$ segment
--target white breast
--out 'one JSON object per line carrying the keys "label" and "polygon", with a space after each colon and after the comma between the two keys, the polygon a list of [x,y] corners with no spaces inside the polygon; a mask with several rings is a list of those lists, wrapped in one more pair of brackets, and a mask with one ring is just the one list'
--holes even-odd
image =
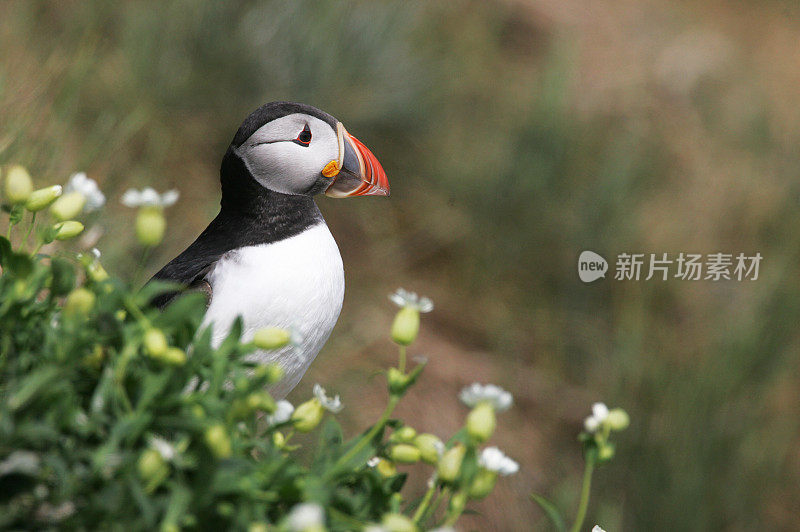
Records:
{"label": "white breast", "polygon": [[276,362],[284,369],[286,376],[272,391],[277,398],[285,396],[298,382],[327,340],[339,316],[344,296],[344,280],[343,267],[338,248],[327,226],[323,223],[312,227],[293,237],[273,243],[243,248],[225,254],[217,263],[207,278],[212,288],[212,298],[203,324],[213,324],[213,339],[216,346],[226,337],[235,318],[241,315],[244,323],[243,341],[250,341],[255,331],[270,326],[290,329],[296,338],[296,344],[277,351],[255,353],[250,357],[261,362]]}

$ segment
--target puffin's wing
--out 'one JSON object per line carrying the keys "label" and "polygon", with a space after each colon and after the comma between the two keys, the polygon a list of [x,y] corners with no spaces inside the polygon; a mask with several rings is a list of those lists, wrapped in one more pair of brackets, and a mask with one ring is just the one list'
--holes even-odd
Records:
{"label": "puffin's wing", "polygon": [[[205,278],[208,273],[213,267],[218,257],[203,256],[199,257],[186,256],[191,248],[189,248],[154,275],[151,280],[157,280],[173,282],[184,286],[189,289],[199,289],[207,295],[207,304],[211,302],[212,291],[211,286]],[[158,308],[163,308],[179,295],[179,291],[161,293],[150,302]]]}

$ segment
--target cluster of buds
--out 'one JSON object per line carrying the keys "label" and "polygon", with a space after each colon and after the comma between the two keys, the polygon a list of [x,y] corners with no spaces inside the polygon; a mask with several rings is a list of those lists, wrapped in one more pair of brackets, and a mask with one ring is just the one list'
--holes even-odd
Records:
{"label": "cluster of buds", "polygon": [[624,430],[630,425],[629,415],[621,408],[609,409],[602,401],[592,404],[592,413],[584,421],[584,430],[579,437],[584,444],[586,450],[596,452],[596,458],[599,463],[611,460],[615,453],[615,445],[609,441],[611,432]]}
{"label": "cluster of buds", "polygon": [[187,359],[186,353],[180,348],[169,346],[167,339],[163,332],[159,329],[155,328],[150,328],[144,332],[143,344],[146,353],[152,358],[170,366],[181,366],[185,364]]}
{"label": "cluster of buds", "polygon": [[85,173],[77,173],[72,175],[65,187],[54,185],[34,190],[31,176],[23,166],[13,165],[7,169],[5,179],[4,198],[12,207],[12,212],[18,213],[11,218],[12,225],[20,220],[24,210],[35,214],[49,207],[50,215],[57,222],[42,233],[43,244],[56,240],[67,240],[75,237],[83,231],[85,225],[73,219],[81,214],[95,211],[104,205],[105,197],[94,180],[87,177]]}
{"label": "cluster of buds", "polygon": [[437,465],[444,451],[444,444],[437,436],[427,433],[418,434],[416,430],[409,426],[403,426],[394,431],[389,440],[391,445],[387,453],[390,463],[411,464],[421,461],[430,465]]}

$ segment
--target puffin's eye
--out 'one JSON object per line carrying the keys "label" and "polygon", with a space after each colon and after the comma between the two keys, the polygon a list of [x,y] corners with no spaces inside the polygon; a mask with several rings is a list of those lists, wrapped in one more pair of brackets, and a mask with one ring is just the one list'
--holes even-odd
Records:
{"label": "puffin's eye", "polygon": [[312,138],[312,134],[308,125],[306,125],[302,131],[294,141],[295,142],[303,146],[309,146]]}

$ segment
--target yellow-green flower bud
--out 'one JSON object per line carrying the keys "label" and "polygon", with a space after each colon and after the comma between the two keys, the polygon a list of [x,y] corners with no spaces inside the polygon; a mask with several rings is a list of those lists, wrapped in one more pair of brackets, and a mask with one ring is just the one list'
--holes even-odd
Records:
{"label": "yellow-green flower bud", "polygon": [[496,420],[494,408],[489,402],[481,402],[473,408],[467,417],[466,426],[468,434],[478,443],[482,443],[488,440],[493,433],[496,427]]}
{"label": "yellow-green flower bud", "polygon": [[270,350],[278,349],[287,345],[290,341],[291,337],[290,332],[284,329],[273,327],[267,327],[256,331],[253,337],[253,341],[256,346],[261,349]]}
{"label": "yellow-green flower bud", "polygon": [[269,413],[273,413],[276,408],[276,404],[273,398],[265,391],[260,391],[258,392],[254,392],[248,395],[247,400],[248,407],[253,410],[260,410]]}
{"label": "yellow-green flower bud", "polygon": [[605,420],[605,422],[611,430],[618,431],[624,430],[630,425],[630,419],[627,413],[622,408],[615,408],[610,410]]}
{"label": "yellow-green flower bud", "polygon": [[390,393],[394,395],[402,395],[410,385],[410,377],[402,372],[397,368],[392,367],[388,369],[387,379]]}
{"label": "yellow-green flower bud", "polygon": [[50,208],[50,212],[56,220],[63,221],[71,219],[77,216],[81,213],[86,202],[86,197],[82,194],[78,192],[69,192],[56,200]]}
{"label": "yellow-green flower bud", "polygon": [[401,345],[407,346],[415,340],[419,332],[420,320],[420,314],[418,308],[411,306],[402,307],[396,315],[391,330],[391,336],[392,340]]}
{"label": "yellow-green flower bud", "polygon": [[166,336],[164,334],[160,329],[154,328],[150,328],[145,333],[143,342],[146,350],[149,355],[154,357],[158,357],[164,354],[169,347]]}
{"label": "yellow-green flower bud", "polygon": [[77,221],[72,220],[61,222],[55,225],[56,232],[55,239],[61,241],[70,239],[76,236],[82,232],[84,228],[83,224]]}
{"label": "yellow-green flower bud", "polygon": [[105,357],[105,354],[102,347],[99,344],[94,346],[92,352],[84,356],[83,361],[84,365],[94,369],[99,369],[101,366]]}
{"label": "yellow-green flower bud", "polygon": [[458,478],[466,449],[462,444],[458,443],[453,447],[445,452],[439,460],[437,470],[438,478],[444,482],[453,482]]}
{"label": "yellow-green flower bud", "polygon": [[232,447],[231,440],[225,428],[222,424],[216,424],[206,429],[204,436],[205,442],[208,447],[215,456],[222,459],[230,457],[232,453]]}
{"label": "yellow-green flower bud", "polygon": [[615,448],[613,444],[607,442],[598,446],[597,457],[600,462],[604,462],[610,460],[614,457],[615,453]]}
{"label": "yellow-green flower bud", "polygon": [[62,191],[62,187],[59,185],[55,185],[36,190],[31,193],[26,202],[25,207],[29,212],[37,212],[47,207],[61,195]]}
{"label": "yellow-green flower bud", "polygon": [[276,431],[273,435],[273,443],[277,449],[282,449],[286,444],[286,440],[285,436],[282,432]]}
{"label": "yellow-green flower bud", "polygon": [[248,527],[248,532],[269,532],[269,529],[266,523],[262,522],[252,522]]}
{"label": "yellow-green flower bud", "polygon": [[18,204],[26,202],[32,192],[33,188],[32,181],[28,172],[24,167],[17,165],[13,165],[7,169],[5,183],[5,197],[8,202],[12,204]]}
{"label": "yellow-green flower bud", "polygon": [[95,261],[87,266],[87,274],[92,281],[99,283],[104,281],[108,279],[109,275],[102,265],[97,261]]}
{"label": "yellow-green flower bud", "polygon": [[417,532],[418,528],[411,519],[404,515],[397,513],[384,514],[382,521],[381,526],[389,532]]}
{"label": "yellow-green flower bud", "polygon": [[140,476],[145,482],[145,491],[151,492],[156,488],[165,480],[169,473],[169,467],[165,460],[157,450],[151,448],[143,451],[137,462],[137,469]]}
{"label": "yellow-green flower bud", "polygon": [[390,437],[390,441],[395,442],[410,443],[415,438],[417,434],[415,429],[409,426],[403,426],[395,431]]}
{"label": "yellow-green flower bud", "polygon": [[385,459],[381,458],[375,467],[376,471],[382,476],[386,478],[392,477],[397,475],[397,469],[395,465],[391,462]]}
{"label": "yellow-green flower bud", "polygon": [[160,528],[160,532],[180,532],[180,528],[176,523],[172,522],[165,522],[161,524]]}
{"label": "yellow-green flower bud", "polygon": [[161,355],[156,358],[167,364],[174,366],[182,366],[186,363],[187,359],[186,353],[182,349],[175,347],[170,347]]}
{"label": "yellow-green flower bud", "polygon": [[279,365],[272,363],[261,365],[254,370],[253,376],[258,379],[265,378],[268,383],[274,383],[280,381],[284,375],[283,369]]}
{"label": "yellow-green flower bud", "polygon": [[468,498],[467,493],[460,490],[451,497],[449,507],[450,507],[449,512],[452,515],[457,515],[463,512],[467,502]]}
{"label": "yellow-green flower bud", "polygon": [[315,428],[321,422],[324,411],[323,406],[317,398],[313,398],[303,403],[297,407],[293,413],[291,418],[293,425],[298,432],[309,432]]}
{"label": "yellow-green flower bud", "polygon": [[143,245],[149,247],[158,245],[163,239],[166,227],[166,222],[161,207],[147,206],[139,209],[136,221],[136,233],[138,241]]}
{"label": "yellow-green flower bud", "polygon": [[397,444],[390,449],[390,458],[394,461],[400,463],[410,464],[418,462],[420,460],[421,454],[419,449],[409,444]]}
{"label": "yellow-green flower bud", "polygon": [[496,472],[481,468],[475,476],[469,489],[468,494],[470,498],[477,499],[481,499],[487,496],[494,488],[497,478],[497,474]]}
{"label": "yellow-green flower bud", "polygon": [[87,289],[82,287],[74,290],[67,296],[64,306],[64,314],[69,317],[84,316],[94,307],[96,300],[95,294]]}
{"label": "yellow-green flower bud", "polygon": [[432,465],[438,464],[440,454],[443,450],[444,446],[440,439],[432,434],[424,433],[416,436],[414,440],[414,444],[420,451],[422,461]]}

